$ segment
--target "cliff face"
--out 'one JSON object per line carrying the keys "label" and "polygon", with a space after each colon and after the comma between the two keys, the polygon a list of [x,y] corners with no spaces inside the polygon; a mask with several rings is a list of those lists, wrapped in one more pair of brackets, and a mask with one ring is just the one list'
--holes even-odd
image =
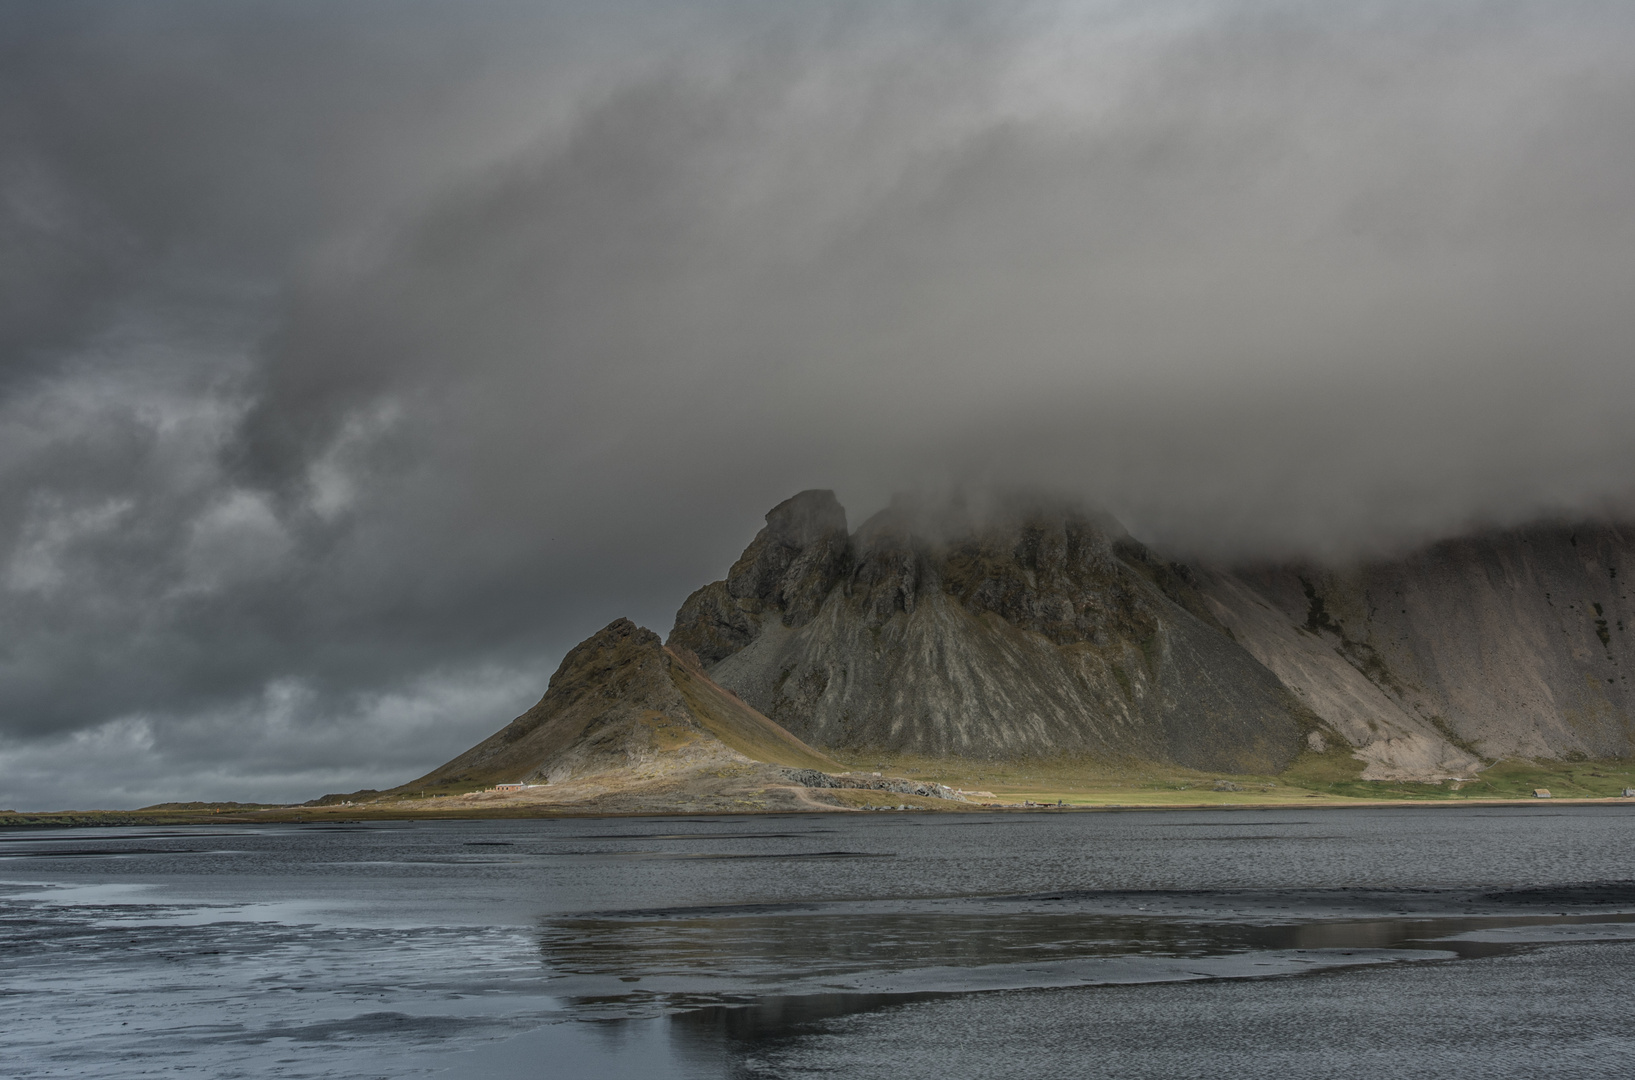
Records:
{"label": "cliff face", "polygon": [[694,592],[679,611],[670,642],[696,651],[712,677],[795,734],[821,747],[984,758],[1020,758],[1080,754],[1161,760],[1214,771],[1275,772],[1304,748],[1348,743],[1371,779],[1435,779],[1471,775],[1495,759],[1635,756],[1635,610],[1626,585],[1635,568],[1635,533],[1612,526],[1548,527],[1489,533],[1435,545],[1408,557],[1340,570],[1301,566],[1190,568],[1155,558],[1111,520],[1068,507],[1018,502],[976,517],[958,505],[895,504],[847,536],[845,514],[829,491],[807,491],[780,505],[725,579]]}
{"label": "cliff face", "polygon": [[714,678],[802,739],[824,747],[987,758],[1090,754],[1105,758],[1143,758],[1238,772],[1276,771],[1291,762],[1317,719],[1221,627],[1183,569],[1153,559],[1112,521],[1064,507],[1019,503],[975,517],[957,505],[928,507],[898,502],[847,537],[844,514],[830,492],[810,491],[781,504],[726,578],[697,591],[680,610],[669,642],[697,652]]}
{"label": "cliff face", "polygon": [[406,787],[411,789],[453,784],[509,782],[558,783],[603,775],[673,774],[753,761],[807,769],[836,770],[836,763],[791,736],[710,679],[689,653],[664,647],[656,634],[620,618],[570,651],[552,677],[541,701],[493,736]]}
{"label": "cliff face", "polygon": [[1288,566],[1209,571],[1199,578],[1210,608],[1246,648],[1359,749],[1371,776],[1468,774],[1486,759],[1522,758],[1625,757],[1635,754],[1635,692],[1629,678],[1635,659],[1635,603],[1630,599],[1627,576],[1635,571],[1635,534],[1612,525],[1544,526],[1490,533],[1437,544],[1405,558],[1340,571]]}
{"label": "cliff face", "polygon": [[755,640],[769,623],[797,628],[811,621],[834,586],[849,572],[853,561],[845,513],[830,491],[806,491],[778,505],[766,515],[767,524],[729,570],[727,578],[697,591],[680,610],[670,641],[691,650],[705,666],[712,665]]}

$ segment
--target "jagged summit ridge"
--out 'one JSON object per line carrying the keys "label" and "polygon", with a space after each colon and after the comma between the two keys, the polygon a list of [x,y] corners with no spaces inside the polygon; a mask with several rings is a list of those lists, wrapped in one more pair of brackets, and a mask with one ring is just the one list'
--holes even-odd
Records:
{"label": "jagged summit ridge", "polygon": [[845,513],[831,491],[808,490],[774,507],[766,516],[767,524],[729,571],[725,589],[734,599],[750,601],[777,612],[786,626],[800,626],[811,619],[826,593],[849,567],[849,538]]}

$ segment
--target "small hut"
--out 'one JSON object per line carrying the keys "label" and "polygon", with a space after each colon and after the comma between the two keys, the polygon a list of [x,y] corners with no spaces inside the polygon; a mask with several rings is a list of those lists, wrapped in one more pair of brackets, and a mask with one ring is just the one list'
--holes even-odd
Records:
{"label": "small hut", "polygon": [[1533,797],[1541,799],[1548,799],[1553,797],[1549,789],[1543,788],[1533,790]]}

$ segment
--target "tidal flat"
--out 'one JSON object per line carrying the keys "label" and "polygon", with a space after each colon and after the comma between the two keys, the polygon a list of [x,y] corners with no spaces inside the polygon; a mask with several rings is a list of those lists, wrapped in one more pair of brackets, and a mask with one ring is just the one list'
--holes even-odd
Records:
{"label": "tidal flat", "polygon": [[27,830],[0,835],[0,1060],[8,1077],[607,1077],[612,1078],[1385,1076],[1622,1076],[1635,1049],[1635,806],[1538,805],[1519,807],[1272,809],[1053,815],[826,815],[458,820]]}

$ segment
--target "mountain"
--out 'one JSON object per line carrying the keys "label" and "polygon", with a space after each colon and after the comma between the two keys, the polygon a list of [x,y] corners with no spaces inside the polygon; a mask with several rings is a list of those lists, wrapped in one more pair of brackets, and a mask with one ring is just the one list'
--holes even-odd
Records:
{"label": "mountain", "polygon": [[628,796],[646,793],[671,806],[687,798],[761,794],[768,785],[790,787],[787,770],[839,771],[839,765],[782,729],[705,675],[696,658],[678,647],[665,647],[655,633],[620,618],[567,653],[539,703],[488,739],[399,790],[443,791],[504,783],[548,784],[553,799],[563,792],[589,799],[613,791]]}
{"label": "mountain", "polygon": [[501,797],[471,790],[507,781],[541,785],[503,798],[616,811],[791,809],[861,805],[855,788],[888,799],[960,799],[952,788],[878,773],[844,773],[833,757],[1084,764],[1101,769],[1169,764],[1214,773],[1274,775],[1317,756],[1365,779],[1420,781],[1469,776],[1501,760],[1594,760],[1635,757],[1635,700],[1627,673],[1635,658],[1635,611],[1627,592],[1635,533],[1613,525],[1539,525],[1451,539],[1398,558],[1343,567],[1186,565],[1154,554],[1109,517],[1051,499],[1012,497],[984,505],[899,499],[853,531],[832,491],[808,490],[780,503],[724,578],[695,591],[680,608],[668,641],[621,618],[568,652],[539,703],[493,736],[396,792],[439,794],[430,805]]}
{"label": "mountain", "polygon": [[1154,558],[1110,519],[1065,506],[1021,501],[973,513],[960,504],[926,506],[901,499],[848,534],[845,513],[830,491],[805,491],[777,506],[725,579],[696,591],[680,609],[669,642],[698,654],[713,678],[798,737],[814,745],[855,753],[871,751],[984,760],[1065,757],[1167,761],[1203,770],[1274,774],[1289,765],[1323,722],[1263,664],[1232,639],[1185,569]]}
{"label": "mountain", "polygon": [[1628,757],[1635,752],[1635,721],[1627,679],[1635,617],[1618,578],[1620,566],[1635,566],[1630,535],[1614,526],[1541,526],[1451,540],[1398,559],[1339,569],[1304,566],[1192,567],[1157,557],[1110,519],[1066,504],[1018,499],[982,508],[899,500],[852,532],[832,491],[805,491],[778,505],[726,577],[693,593],[679,611],[668,642],[697,655],[710,677],[798,738],[829,750],[994,760],[1074,757],[1172,763],[1209,771],[1276,774],[1304,752],[1348,747],[1370,779],[1435,779],[1468,775],[1496,759]]}

